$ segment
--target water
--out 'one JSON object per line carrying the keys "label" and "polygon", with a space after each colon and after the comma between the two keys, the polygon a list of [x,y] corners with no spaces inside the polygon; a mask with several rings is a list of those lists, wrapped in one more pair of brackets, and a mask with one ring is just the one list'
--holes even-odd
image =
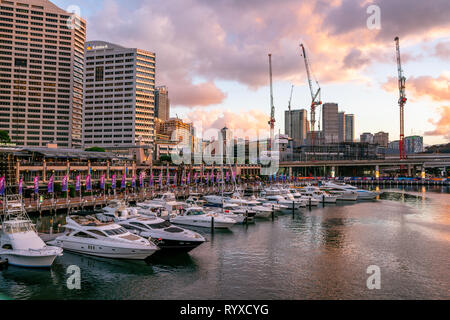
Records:
{"label": "water", "polygon": [[[58,257],[50,270],[30,270],[10,266],[0,273],[0,296],[16,299],[450,299],[450,189],[444,188],[409,187],[404,195],[400,189],[391,189],[378,200],[345,205],[340,204],[302,210],[296,214],[279,216],[275,221],[258,221],[252,226],[235,226],[231,232],[217,232],[213,235],[205,234],[209,241],[186,255],[153,257],[148,262],[114,260],[77,255],[65,252],[63,257]],[[78,265],[81,269],[81,290],[69,290],[66,285],[67,277],[66,271],[69,265]],[[381,290],[369,290],[366,285],[367,275],[366,270],[369,265],[378,265],[381,270]],[[46,231],[64,221],[64,216],[37,218],[37,225],[40,231]]]}

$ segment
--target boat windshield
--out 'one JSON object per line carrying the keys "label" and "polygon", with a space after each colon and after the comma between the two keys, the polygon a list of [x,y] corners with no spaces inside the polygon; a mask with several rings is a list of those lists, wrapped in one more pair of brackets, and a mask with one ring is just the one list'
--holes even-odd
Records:
{"label": "boat windshield", "polygon": [[2,228],[5,233],[10,234],[24,232],[30,231],[32,230],[32,226],[30,222],[26,221],[22,221],[24,222],[4,223]]}
{"label": "boat windshield", "polygon": [[106,234],[111,235],[118,235],[123,234],[128,232],[125,228],[121,227],[119,228],[107,230],[103,230]]}
{"label": "boat windshield", "polygon": [[166,228],[171,226],[170,222],[166,221],[163,221],[163,222],[155,224],[153,224],[147,225],[153,229],[161,229]]}
{"label": "boat windshield", "polygon": [[202,215],[205,213],[201,210],[192,210],[188,212],[187,215]]}

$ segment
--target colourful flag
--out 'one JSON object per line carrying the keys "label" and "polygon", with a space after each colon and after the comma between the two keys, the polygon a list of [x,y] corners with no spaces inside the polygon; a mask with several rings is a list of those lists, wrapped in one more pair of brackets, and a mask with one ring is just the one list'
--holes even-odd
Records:
{"label": "colourful flag", "polygon": [[210,174],[211,182],[212,183],[214,183],[214,173],[212,169],[211,171],[211,176]]}
{"label": "colourful flag", "polygon": [[104,190],[105,188],[105,175],[102,175],[100,179],[100,189]]}
{"label": "colourful flag", "polygon": [[18,192],[21,196],[22,195],[23,185],[23,178],[21,177],[19,181]]}
{"label": "colourful flag", "polygon": [[[142,188],[144,183],[143,178],[143,173],[142,171],[139,175],[139,180],[140,188]],[[153,174],[152,172],[150,179],[150,185],[154,184],[153,183]]]}
{"label": "colourful flag", "polygon": [[136,177],[134,174],[132,177],[132,185],[131,183],[133,189],[134,188],[136,187]]}
{"label": "colourful flag", "polygon": [[116,174],[113,174],[112,177],[112,189],[116,189]]}
{"label": "colourful flag", "polygon": [[48,193],[53,193],[54,179],[54,175],[52,175],[49,180],[48,183]]}
{"label": "colourful flag", "polygon": [[76,178],[75,190],[78,191],[82,190],[81,189],[81,176],[79,175],[77,175]]}
{"label": "colourful flag", "polygon": [[34,193],[37,194],[38,194],[39,190],[39,178],[37,175],[34,179]]}
{"label": "colourful flag", "polygon": [[126,176],[124,173],[121,180],[121,189],[124,189],[126,186]]}
{"label": "colourful flag", "polygon": [[92,174],[88,174],[86,178],[86,190],[88,191],[92,190],[91,175]]}
{"label": "colourful flag", "polygon": [[221,172],[217,171],[216,178],[216,183],[219,183],[220,177],[220,173]]}
{"label": "colourful flag", "polygon": [[5,193],[5,176],[1,177],[0,178],[0,195],[4,195]]}
{"label": "colourful flag", "polygon": [[67,188],[68,178],[66,174],[62,179],[62,190],[63,192],[67,192]]}
{"label": "colourful flag", "polygon": [[229,171],[227,171],[226,174],[226,181],[228,184],[229,180]]}
{"label": "colourful flag", "polygon": [[206,181],[209,185],[209,172],[207,172],[206,175]]}
{"label": "colourful flag", "polygon": [[187,180],[187,184],[190,185],[190,172],[188,172]]}
{"label": "colourful flag", "polygon": [[194,183],[197,184],[197,172],[195,172],[194,175]]}
{"label": "colourful flag", "polygon": [[169,185],[170,185],[170,173],[168,169],[167,171],[166,184]]}

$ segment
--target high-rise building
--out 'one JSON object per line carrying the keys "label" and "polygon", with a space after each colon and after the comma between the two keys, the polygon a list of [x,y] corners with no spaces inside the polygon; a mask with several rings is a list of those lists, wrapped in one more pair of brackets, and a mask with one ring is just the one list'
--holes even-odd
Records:
{"label": "high-rise building", "polygon": [[158,86],[160,87],[156,87],[155,94],[155,116],[160,119],[165,121],[169,119],[170,117],[170,102],[168,94],[168,90],[166,86]]}
{"label": "high-rise building", "polygon": [[407,136],[409,137],[405,137],[405,152],[408,153],[419,153],[424,151],[423,142],[423,137],[421,136]]}
{"label": "high-rise building", "polygon": [[[292,118],[291,117],[289,111],[285,111],[285,132],[288,136],[294,140],[295,145],[299,145],[304,144],[307,136],[307,132],[309,128],[308,123],[307,116],[307,112],[304,108],[299,110],[291,110]],[[291,130],[291,125],[292,127],[292,133]]]}
{"label": "high-rise building", "polygon": [[154,140],[154,100],[155,78],[155,54],[144,50],[133,48],[127,48],[114,44],[102,41],[92,41],[85,44],[86,61],[85,66],[86,73],[85,82],[85,103],[83,129],[83,141],[85,146],[130,146],[138,144],[152,145]]}
{"label": "high-rise building", "polygon": [[354,142],[355,138],[355,118],[353,114],[346,114],[345,117],[345,142]]}
{"label": "high-rise building", "polygon": [[345,120],[345,112],[339,112],[338,115],[338,138],[339,142],[344,142],[345,140],[346,131]]}
{"label": "high-rise building", "polygon": [[192,144],[193,140],[193,124],[184,122],[180,119],[176,118],[171,118],[166,121],[161,121],[163,120],[158,119],[158,133],[166,135],[170,137],[171,141],[174,141],[185,144]]}
{"label": "high-rise building", "polygon": [[339,140],[339,130],[338,107],[338,103],[324,103],[322,107],[322,120],[323,124],[322,128],[324,140],[325,143],[337,143]]}
{"label": "high-rise building", "polygon": [[374,134],[373,139],[373,143],[376,144],[377,144],[382,147],[388,147],[389,141],[389,133],[384,132],[380,131],[380,132]]}
{"label": "high-rise building", "polygon": [[362,143],[366,143],[373,144],[374,142],[374,138],[373,134],[367,132],[360,135],[360,142]]}
{"label": "high-rise building", "polygon": [[30,146],[44,146],[48,143],[55,143],[64,147],[81,147],[82,139],[83,79],[84,47],[86,28],[85,20],[62,9],[47,0],[8,1],[2,0],[0,8],[1,23],[0,28],[0,82],[1,86],[0,97],[0,129],[8,132],[13,143]]}

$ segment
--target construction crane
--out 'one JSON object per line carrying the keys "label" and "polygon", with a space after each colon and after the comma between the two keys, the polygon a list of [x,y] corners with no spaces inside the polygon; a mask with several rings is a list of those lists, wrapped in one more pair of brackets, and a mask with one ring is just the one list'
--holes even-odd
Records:
{"label": "construction crane", "polygon": [[288,105],[289,115],[289,134],[293,139],[292,126],[292,121],[291,104],[292,98],[294,85],[292,85],[291,88],[290,97]]}
{"label": "construction crane", "polygon": [[273,95],[272,76],[272,70],[271,53],[268,54],[269,60],[269,67],[270,87],[270,98],[271,114],[270,119],[268,123],[270,126],[270,135],[269,150],[272,151],[272,141],[274,141],[274,134],[275,114],[275,108],[273,102]]}
{"label": "construction crane", "polygon": [[398,103],[400,107],[400,139],[399,144],[400,160],[405,159],[405,152],[404,129],[404,106],[407,100],[405,92],[405,85],[406,79],[403,74],[401,64],[399,38],[400,37],[395,37],[396,49],[397,62],[398,72],[398,76],[399,98]]}
{"label": "construction crane", "polygon": [[310,67],[304,46],[303,44],[299,44],[302,50],[302,54],[304,58],[306,73],[307,71],[307,76],[312,100],[310,109],[311,109],[310,113],[311,113],[310,117],[311,129],[310,127],[311,133],[311,145],[314,145],[314,141],[315,121],[315,112],[316,106],[319,106],[323,103],[320,99],[321,89],[316,79],[316,83],[318,88],[316,92],[314,92],[313,84]]}

